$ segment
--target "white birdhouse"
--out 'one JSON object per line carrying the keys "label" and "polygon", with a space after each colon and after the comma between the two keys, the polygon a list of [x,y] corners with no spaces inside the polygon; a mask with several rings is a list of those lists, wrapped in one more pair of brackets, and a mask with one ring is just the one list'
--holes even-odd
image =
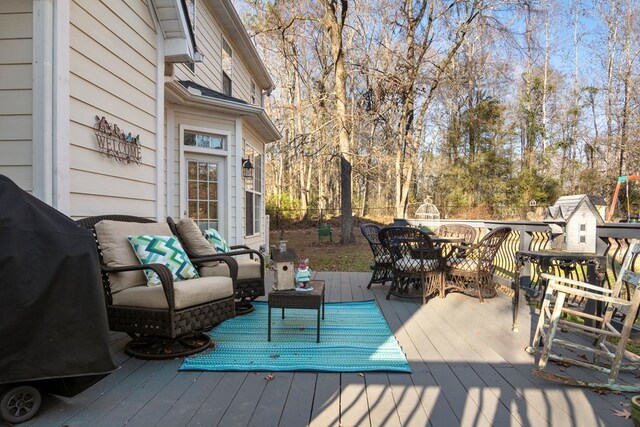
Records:
{"label": "white birdhouse", "polygon": [[283,251],[277,249],[272,252],[272,259],[274,264],[275,274],[275,278],[274,289],[278,291],[283,290],[295,289],[295,282],[294,278],[295,272],[295,262],[297,259],[295,252],[291,249]]}
{"label": "white birdhouse", "polygon": [[546,209],[544,221],[549,223],[551,239],[551,248],[570,252],[591,253],[596,253],[596,226],[602,224],[603,220],[596,206],[601,198],[586,195],[561,196],[555,204]]}

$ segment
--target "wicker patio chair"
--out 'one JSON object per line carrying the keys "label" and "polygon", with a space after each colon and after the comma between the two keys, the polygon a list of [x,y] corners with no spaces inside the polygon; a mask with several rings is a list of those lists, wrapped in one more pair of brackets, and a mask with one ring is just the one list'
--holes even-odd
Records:
{"label": "wicker patio chair", "polygon": [[360,225],[361,232],[369,244],[373,254],[374,262],[372,266],[373,268],[373,274],[366,288],[370,290],[372,283],[378,283],[384,285],[387,281],[391,281],[393,279],[392,270],[392,263],[391,256],[386,248],[381,243],[378,236],[381,228],[377,225],[372,223],[366,223]]}
{"label": "wicker patio chair", "polygon": [[493,278],[493,260],[502,244],[512,229],[508,227],[499,227],[489,232],[477,243],[473,245],[453,245],[444,262],[443,292],[450,290],[459,291],[471,296],[478,296],[480,303],[485,298],[490,298],[496,296],[496,290]]}
{"label": "wicker patio chair", "polygon": [[[265,296],[265,264],[263,255],[258,251],[243,245],[235,245],[230,247],[230,251],[223,254],[232,257],[236,261],[238,268],[238,274],[235,287],[236,307],[236,315],[246,314],[254,310],[251,302],[260,296]],[[216,254],[215,250],[202,234],[196,223],[187,218],[181,220],[176,224],[171,217],[167,217],[167,222],[174,235],[178,236],[186,252],[202,276],[229,276],[229,269],[224,265],[202,261],[201,257]]]}
{"label": "wicker patio chair", "polygon": [[[96,245],[101,265],[103,287],[110,330],[126,332],[132,339],[125,347],[126,354],[145,359],[164,359],[187,356],[213,346],[210,337],[203,333],[223,321],[235,316],[234,291],[237,266],[233,258],[222,255],[209,256],[206,260],[224,262],[232,273],[230,278],[196,278],[174,282],[172,272],[163,264],[140,264],[128,242],[128,235],[141,234],[170,235],[171,231],[166,224],[153,222],[145,218],[122,215],[104,215],[76,220],[79,225],[92,231],[96,239]],[[159,276],[162,286],[147,286],[142,270],[152,270]]]}
{"label": "wicker patio chair", "polygon": [[443,224],[436,229],[435,234],[439,237],[452,237],[459,238],[463,239],[462,243],[467,244],[474,244],[477,235],[477,231],[474,227],[464,224]]}
{"label": "wicker patio chair", "polygon": [[[528,352],[540,355],[535,373],[545,378],[565,384],[610,389],[617,391],[632,392],[640,392],[640,383],[619,383],[618,376],[620,371],[638,371],[640,367],[637,356],[632,355],[633,360],[625,360],[626,346],[634,325],[640,304],[640,273],[633,271],[633,263],[640,252],[640,243],[636,240],[631,243],[623,261],[615,283],[611,289],[561,277],[547,274],[542,275],[548,282],[536,330],[530,347],[526,347]],[[549,359],[594,369],[607,375],[606,383],[595,374],[581,379],[546,371]],[[593,307],[601,306],[599,311],[589,312],[576,309],[567,303],[573,296],[593,301]],[[615,310],[625,311],[625,318],[621,331],[617,330],[611,322]],[[558,329],[588,337],[586,342],[579,341],[576,337],[560,336]],[[621,290],[629,285],[633,288],[631,301],[621,297]],[[608,337],[617,338],[617,343],[607,346],[604,340]],[[574,350],[560,354],[556,346]],[[584,356],[585,351],[591,354],[592,358]],[[576,352],[581,354],[575,358]],[[545,346],[540,347],[541,341]]]}
{"label": "wicker patio chair", "polygon": [[435,248],[428,234],[420,229],[411,227],[385,227],[379,231],[379,240],[391,255],[393,280],[386,298],[389,299],[391,294],[401,297],[413,297],[418,295],[411,290],[420,289],[424,304],[429,296],[441,291],[442,258],[439,250]]}

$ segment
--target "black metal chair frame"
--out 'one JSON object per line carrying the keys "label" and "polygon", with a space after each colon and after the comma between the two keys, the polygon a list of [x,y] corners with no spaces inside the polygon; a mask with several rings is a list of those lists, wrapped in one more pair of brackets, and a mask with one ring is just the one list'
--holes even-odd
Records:
{"label": "black metal chair frame", "polygon": [[402,297],[415,297],[421,294],[410,293],[412,288],[420,288],[423,304],[426,303],[427,298],[437,293],[441,294],[442,284],[442,257],[439,249],[435,247],[428,233],[417,228],[411,227],[397,227],[393,226],[382,228],[379,233],[379,240],[391,255],[393,279],[386,298],[389,299],[391,295]]}
{"label": "black metal chair frame", "polygon": [[[247,255],[252,259],[257,258],[260,264],[260,276],[253,278],[238,279],[235,284],[236,310],[237,315],[245,314],[253,311],[252,301],[259,297],[265,295],[265,264],[264,257],[259,251],[252,249],[245,245],[235,245],[230,247],[230,251],[219,255],[224,255],[232,257]],[[167,217],[167,222],[174,235],[178,237],[180,241],[184,243],[184,240],[178,231],[175,222],[171,217]],[[196,267],[203,262],[207,261],[188,252],[186,245],[182,244],[187,254]]]}
{"label": "black metal chair frame", "polygon": [[481,303],[484,299],[496,296],[496,289],[493,277],[493,261],[500,247],[512,230],[508,227],[499,227],[489,232],[477,243],[473,245],[453,245],[450,251],[445,258],[443,265],[444,272],[442,289],[444,294],[448,290],[460,291],[468,295],[478,297]]}
{"label": "black metal chair frame", "polygon": [[[76,220],[79,225],[92,231],[94,235],[101,265],[103,287],[110,330],[126,332],[132,339],[125,347],[126,354],[145,359],[164,359],[187,356],[214,346],[209,336],[203,333],[223,321],[236,315],[233,296],[181,309],[175,308],[173,275],[165,265],[157,264],[143,264],[113,267],[109,267],[103,264],[103,256],[95,230],[95,225],[102,220],[111,220],[125,222],[150,223],[155,222],[145,218],[125,215],[103,215]],[[159,276],[167,301],[168,309],[160,309],[114,305],[109,277],[110,273],[141,270],[151,269]],[[237,263],[233,258],[223,255],[215,255],[197,259],[201,261],[224,261],[229,267],[234,284],[237,276]]]}
{"label": "black metal chair frame", "polygon": [[372,276],[367,286],[367,290],[371,288],[372,284],[377,283],[383,285],[387,282],[393,280],[391,255],[385,247],[381,243],[378,235],[381,227],[372,223],[366,223],[360,225],[361,232],[369,244],[372,251],[374,260]]}

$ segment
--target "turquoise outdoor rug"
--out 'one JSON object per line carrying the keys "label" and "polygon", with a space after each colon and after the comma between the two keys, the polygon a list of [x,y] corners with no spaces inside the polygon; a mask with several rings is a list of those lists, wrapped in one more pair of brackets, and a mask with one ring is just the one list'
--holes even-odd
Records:
{"label": "turquoise outdoor rug", "polygon": [[212,371],[303,371],[326,372],[363,372],[368,371],[411,372],[405,356],[391,332],[375,301],[327,303],[325,307],[325,319],[321,320],[320,343],[316,343],[316,310],[286,309],[285,319],[281,319],[281,309],[272,309],[272,342],[267,342],[267,302],[253,302],[256,310],[252,313],[227,320],[209,333],[216,345],[215,349],[206,351],[185,359],[179,370]]}

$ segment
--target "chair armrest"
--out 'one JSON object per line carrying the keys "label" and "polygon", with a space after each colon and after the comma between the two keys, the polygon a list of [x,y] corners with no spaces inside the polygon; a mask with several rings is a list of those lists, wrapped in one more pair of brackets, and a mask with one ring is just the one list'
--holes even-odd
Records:
{"label": "chair armrest", "polygon": [[214,261],[218,261],[226,263],[229,269],[230,273],[230,277],[232,278],[234,291],[235,293],[236,281],[237,281],[238,265],[234,258],[225,254],[217,254],[213,255],[210,255],[198,257],[193,257],[189,260],[194,264],[200,264],[206,262]]}
{"label": "chair armrest", "polygon": [[114,272],[112,273],[120,272],[144,270],[149,269],[155,272],[159,276],[168,305],[171,311],[175,309],[175,300],[173,286],[173,275],[169,269],[163,264],[140,264],[136,265],[109,267],[105,265],[101,265],[101,270],[107,273]]}
{"label": "chair armrest", "polygon": [[611,289],[591,284],[584,282],[562,277],[553,275],[546,273],[542,273],[541,277],[550,281],[552,281],[581,287],[592,291],[596,291],[603,294],[610,294],[614,291]]}
{"label": "chair armrest", "polygon": [[254,259],[254,256],[257,256],[261,266],[261,277],[264,278],[264,270],[265,266],[264,257],[259,251],[252,249],[249,248],[241,250],[235,250],[228,252],[224,253],[224,255],[232,257],[242,255],[250,255],[250,259]]}
{"label": "chair armrest", "polygon": [[259,257],[263,257],[261,253],[259,251],[252,249],[249,247],[245,245],[233,245],[235,246],[230,246],[230,251],[224,254],[232,256],[246,254],[250,255],[250,258],[253,259],[255,255]]}

